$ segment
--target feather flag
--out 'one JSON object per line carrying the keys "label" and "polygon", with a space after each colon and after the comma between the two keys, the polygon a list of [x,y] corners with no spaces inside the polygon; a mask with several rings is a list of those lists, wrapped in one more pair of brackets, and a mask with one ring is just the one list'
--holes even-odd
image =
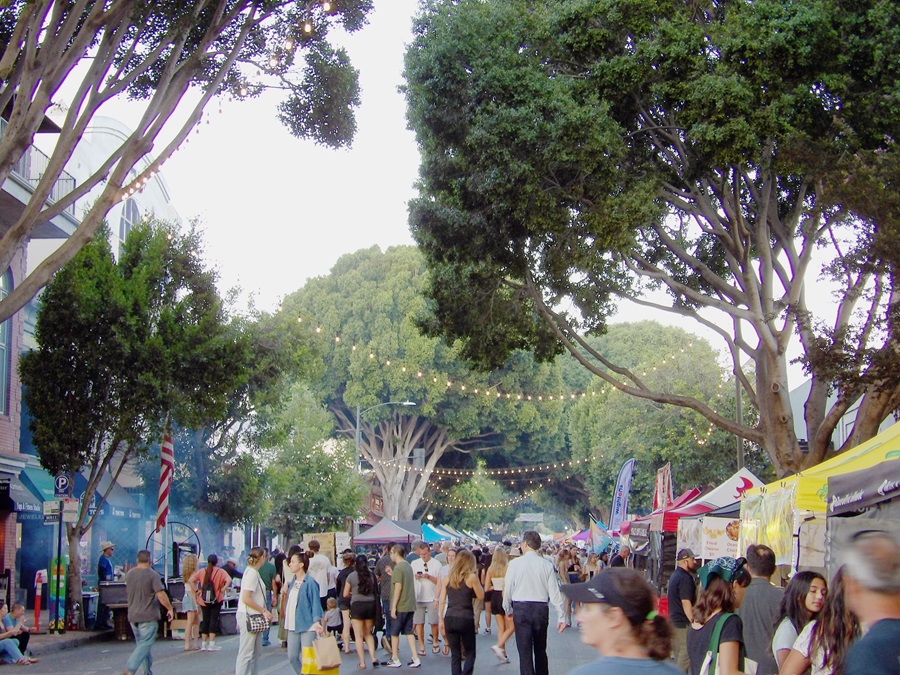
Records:
{"label": "feather flag", "polygon": [[157,519],[156,520],[156,532],[158,532],[166,526],[169,509],[169,496],[174,473],[174,450],[172,437],[166,434],[161,448],[160,455],[161,465],[159,489]]}
{"label": "feather flag", "polygon": [[614,533],[618,532],[621,524],[626,518],[633,473],[636,460],[633,458],[626,461],[621,468],[618,477],[614,493],[609,525],[609,530]]}
{"label": "feather flag", "polygon": [[599,523],[590,515],[590,530],[591,552],[598,554],[602,553],[610,545],[612,540],[608,532],[603,525]]}

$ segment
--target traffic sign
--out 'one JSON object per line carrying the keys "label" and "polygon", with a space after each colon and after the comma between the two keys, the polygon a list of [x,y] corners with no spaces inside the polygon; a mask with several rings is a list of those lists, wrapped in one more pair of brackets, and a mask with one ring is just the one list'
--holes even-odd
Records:
{"label": "traffic sign", "polygon": [[78,512],[79,500],[74,498],[66,498],[62,500],[62,521],[68,523],[78,522]]}
{"label": "traffic sign", "polygon": [[43,503],[43,520],[44,524],[48,524],[59,523],[61,519],[61,501],[49,500],[44,502]]}
{"label": "traffic sign", "polygon": [[54,482],[55,491],[54,494],[55,497],[64,497],[68,496],[69,490],[70,480],[68,476],[64,474],[60,474],[55,477]]}

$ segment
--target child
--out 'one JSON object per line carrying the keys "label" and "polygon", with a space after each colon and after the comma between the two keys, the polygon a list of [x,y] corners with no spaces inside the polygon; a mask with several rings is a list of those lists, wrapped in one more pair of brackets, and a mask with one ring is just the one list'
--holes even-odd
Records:
{"label": "child", "polygon": [[343,621],[341,613],[337,606],[337,602],[335,598],[329,597],[326,603],[326,611],[323,617],[323,622],[328,632],[335,635],[340,643],[341,641],[341,635],[343,628]]}

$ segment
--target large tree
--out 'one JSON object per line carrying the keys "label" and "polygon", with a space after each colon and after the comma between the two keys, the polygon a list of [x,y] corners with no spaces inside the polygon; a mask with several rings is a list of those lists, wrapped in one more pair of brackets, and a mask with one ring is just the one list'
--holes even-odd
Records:
{"label": "large tree", "polygon": [[[58,216],[96,189],[99,193],[86,208],[76,232],[0,302],[0,320],[8,318],[48,282],[52,274],[89,242],[113,204],[140,190],[187,137],[213,97],[226,95],[244,98],[271,86],[287,91],[278,116],[292,133],[336,148],[349,144],[356,130],[352,109],[359,103],[358,79],[345,51],[328,42],[334,26],[351,32],[363,27],[372,0],[274,0],[185,0],[180,2],[23,0],[0,2],[0,109],[6,122],[0,142],[0,185],[6,181],[31,144],[51,106],[66,112],[48,163],[36,180],[30,200],[18,218],[0,229],[0,270],[6,269],[16,251],[26,243],[38,226]],[[77,186],[60,181],[64,168],[87,128],[110,100],[126,97],[143,105],[143,114],[134,131],[115,148],[92,175]]]}
{"label": "large tree", "polygon": [[[416,321],[425,311],[424,289],[427,283],[424,261],[415,247],[395,247],[383,252],[376,247],[341,257],[328,276],[313,279],[283,302],[282,311],[303,321],[310,332],[319,331],[325,353],[323,378],[312,387],[337,418],[337,432],[355,441],[358,415],[360,456],[368,462],[382,488],[385,514],[390,518],[410,519],[428,488],[431,474],[445,456],[455,454],[474,468],[473,458],[502,449],[516,448],[517,463],[527,463],[537,457],[552,459],[562,452],[562,402],[517,401],[498,397],[498,390],[560,391],[558,372],[549,364],[540,365],[520,354],[510,359],[503,368],[488,375],[471,370],[459,359],[456,346],[420,334]],[[415,402],[415,406],[392,405],[406,401]]]}
{"label": "large tree", "polygon": [[[32,416],[30,426],[41,465],[54,475],[82,473],[87,482],[76,521],[67,525],[70,586],[77,602],[81,599],[79,540],[90,528],[129,458],[158,445],[167,424],[196,429],[206,420],[225,416],[232,393],[246,383],[246,338],[228,322],[214,283],[214,275],[203,268],[201,239],[194,229],[182,234],[177,226],[151,221],[136,226],[128,235],[118,262],[114,260],[105,227],[71,262],[61,269],[43,292],[35,330],[38,348],[21,356],[20,367],[24,398]],[[101,493],[98,488],[104,475],[110,478],[108,490]],[[95,495],[97,510],[91,513]]]}
{"label": "large tree", "polygon": [[[409,118],[422,150],[420,196],[411,205],[411,225],[431,268],[432,334],[467,340],[465,355],[491,365],[515,348],[528,348],[545,357],[567,348],[588,370],[623,392],[647,400],[691,408],[717,426],[766,448],[779,475],[822,461],[840,418],[858,406],[845,448],[871,437],[900,401],[897,280],[898,166],[895,136],[900,125],[898,4],[885,0],[722,1],[701,3],[609,0],[433,0],[424,4],[406,60]],[[660,389],[591,348],[583,336],[605,331],[607,317],[622,299],[698,322],[721,337],[735,375],[754,409],[753,424],[742,424],[698,398]],[[809,453],[802,452],[789,399],[788,353],[796,347],[812,383],[803,410]],[[821,260],[824,291],[811,289]],[[824,292],[832,292],[833,302],[812,302]]]}

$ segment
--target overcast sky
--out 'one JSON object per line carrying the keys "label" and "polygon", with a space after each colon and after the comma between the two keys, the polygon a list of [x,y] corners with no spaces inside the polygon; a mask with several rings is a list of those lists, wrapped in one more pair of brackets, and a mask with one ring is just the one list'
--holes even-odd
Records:
{"label": "overcast sky", "polygon": [[407,220],[407,202],[413,197],[418,168],[418,154],[413,134],[406,129],[405,100],[397,90],[402,81],[403,53],[411,37],[411,23],[417,0],[377,0],[367,27],[344,40],[353,64],[359,71],[363,102],[357,114],[358,134],[350,150],[330,150],[293,138],[277,119],[278,93],[249,101],[235,102],[211,103],[198,131],[166,164],[163,171],[176,208],[185,221],[198,215],[204,224],[207,262],[219,269],[221,291],[239,285],[247,293],[254,293],[260,309],[274,310],[281,298],[301,287],[307,278],[326,274],[341,255],[377,244],[383,247],[412,243]]}

